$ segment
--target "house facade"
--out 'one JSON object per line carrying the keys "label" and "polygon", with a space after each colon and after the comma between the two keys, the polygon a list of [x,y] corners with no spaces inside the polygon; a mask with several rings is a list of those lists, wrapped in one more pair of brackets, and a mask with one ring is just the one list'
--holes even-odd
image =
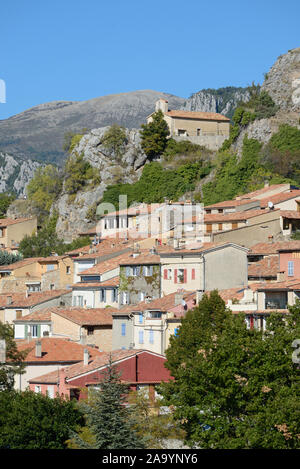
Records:
{"label": "house facade", "polygon": [[[155,113],[159,110],[163,111],[164,118],[169,127],[171,137],[179,140],[183,139],[192,141],[192,142],[206,147],[212,150],[217,150],[229,136],[230,128],[230,119],[221,114],[206,112],[199,112],[179,110],[169,110],[167,101],[163,99],[159,99],[156,103],[155,108]],[[147,123],[151,122],[153,113],[147,117]]]}

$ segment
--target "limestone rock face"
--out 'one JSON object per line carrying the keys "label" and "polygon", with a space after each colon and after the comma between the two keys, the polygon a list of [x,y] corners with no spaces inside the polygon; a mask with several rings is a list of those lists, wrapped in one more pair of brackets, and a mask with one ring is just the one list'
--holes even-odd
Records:
{"label": "limestone rock face", "polygon": [[185,103],[182,109],[189,111],[211,112],[218,113],[225,115],[228,117],[232,117],[234,110],[240,101],[247,101],[250,96],[248,90],[244,88],[227,87],[216,90],[202,90],[196,93],[192,94],[190,98]]}
{"label": "limestone rock face", "polygon": [[296,48],[281,56],[280,56],[267,74],[264,82],[261,88],[268,92],[276,104],[279,105],[282,111],[286,110],[291,111],[300,112],[300,48]]}
{"label": "limestone rock face", "polygon": [[23,197],[26,193],[26,187],[31,178],[32,178],[35,171],[40,165],[40,163],[30,160],[25,160],[13,157],[13,156],[6,153],[0,153],[0,192],[13,191],[18,195],[16,196]]}
{"label": "limestone rock face", "polygon": [[101,181],[99,185],[91,189],[88,188],[78,192],[75,199],[70,203],[69,194],[63,193],[59,198],[52,208],[58,211],[59,217],[56,228],[58,235],[67,242],[71,241],[75,237],[80,233],[94,226],[96,222],[89,219],[89,209],[99,203],[107,186],[120,182],[125,183],[132,183],[139,179],[143,168],[147,162],[147,158],[140,145],[140,134],[138,129],[125,129],[127,140],[122,151],[122,156],[118,156],[113,153],[108,152],[103,141],[103,136],[110,127],[101,127],[103,128],[94,129],[82,137],[79,143],[74,149],[73,154],[83,154],[85,159],[95,168],[100,170]]}

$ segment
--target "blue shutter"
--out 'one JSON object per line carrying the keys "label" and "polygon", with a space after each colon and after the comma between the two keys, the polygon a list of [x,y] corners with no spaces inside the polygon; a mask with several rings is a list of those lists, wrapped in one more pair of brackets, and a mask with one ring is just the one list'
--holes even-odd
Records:
{"label": "blue shutter", "polygon": [[139,323],[143,323],[143,314],[141,311],[139,314]]}
{"label": "blue shutter", "polygon": [[176,328],[174,330],[174,335],[177,336],[178,334],[178,330],[180,329]]}
{"label": "blue shutter", "polygon": [[124,336],[126,335],[126,324],[124,323],[122,323],[121,328],[121,335]]}
{"label": "blue shutter", "polygon": [[144,334],[142,329],[140,332],[139,330],[139,343],[142,344],[144,343],[144,338],[143,336]]}
{"label": "blue shutter", "polygon": [[153,344],[154,342],[154,334],[153,330],[150,330],[149,333],[149,343]]}

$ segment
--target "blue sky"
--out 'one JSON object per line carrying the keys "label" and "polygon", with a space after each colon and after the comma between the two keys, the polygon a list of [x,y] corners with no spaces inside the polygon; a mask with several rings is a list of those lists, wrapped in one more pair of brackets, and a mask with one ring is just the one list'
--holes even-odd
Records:
{"label": "blue sky", "polygon": [[6,83],[6,103],[0,103],[0,119],[6,118],[38,104],[56,100],[84,100],[105,95],[143,89],[162,91],[185,97],[204,88],[216,88],[228,86],[247,86],[253,82],[262,83],[264,74],[273,64],[279,55],[300,46],[300,0],[294,0],[212,0],[147,0],[86,0],[82,2],[75,0],[2,0],[0,7],[0,79]]}

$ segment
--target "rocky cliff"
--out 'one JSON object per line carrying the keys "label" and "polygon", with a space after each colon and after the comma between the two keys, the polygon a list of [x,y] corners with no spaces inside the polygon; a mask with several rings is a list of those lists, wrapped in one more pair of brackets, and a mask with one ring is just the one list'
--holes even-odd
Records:
{"label": "rocky cliff", "polygon": [[188,111],[199,111],[220,113],[230,118],[232,117],[235,109],[240,101],[247,101],[249,98],[249,92],[247,88],[227,87],[226,88],[214,89],[205,89],[191,95],[191,96],[184,104],[182,108]]}
{"label": "rocky cliff", "polygon": [[103,141],[103,136],[110,127],[102,127],[104,128],[94,129],[82,137],[79,143],[74,149],[73,153],[84,154],[84,157],[92,166],[100,171],[101,182],[98,186],[91,189],[85,190],[78,192],[75,198],[70,205],[69,196],[64,190],[57,201],[53,206],[51,210],[57,210],[59,214],[57,225],[57,234],[67,242],[71,241],[78,233],[86,230],[95,225],[95,221],[89,219],[89,209],[100,201],[107,186],[121,182],[124,183],[133,183],[139,178],[143,167],[147,161],[147,157],[140,147],[140,135],[138,129],[126,129],[126,142],[123,149],[121,157],[115,155],[108,151]]}
{"label": "rocky cliff", "polygon": [[250,138],[255,138],[264,144],[268,142],[273,133],[277,132],[281,124],[288,124],[300,128],[300,48],[296,48],[279,57],[269,71],[265,76],[265,80],[260,89],[267,91],[279,109],[273,117],[265,119],[256,120],[245,127],[239,136],[233,147],[240,153],[245,133]]}
{"label": "rocky cliff", "polygon": [[15,192],[19,197],[23,197],[26,193],[26,187],[33,175],[35,170],[40,166],[40,163],[30,160],[24,160],[5,153],[0,153],[0,192],[4,192],[11,191]]}

